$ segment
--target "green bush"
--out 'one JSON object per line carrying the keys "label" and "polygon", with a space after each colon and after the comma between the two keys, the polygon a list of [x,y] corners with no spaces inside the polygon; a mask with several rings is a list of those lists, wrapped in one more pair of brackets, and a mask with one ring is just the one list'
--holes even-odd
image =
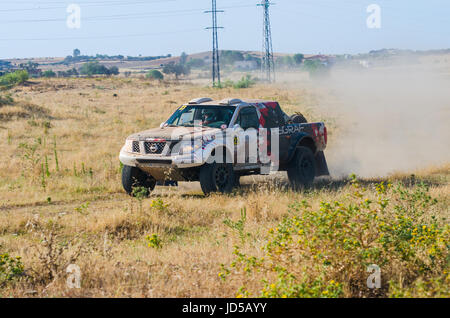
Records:
{"label": "green bush", "polygon": [[146,236],[146,239],[148,247],[156,248],[157,249],[162,248],[162,242],[160,238],[159,238],[157,234],[152,234],[151,236],[149,235]]}
{"label": "green bush", "polygon": [[231,80],[227,80],[218,85],[218,88],[227,88],[232,87],[236,89],[247,88],[248,88],[255,84],[255,82],[251,77],[250,75],[245,75],[247,76],[243,76],[238,82],[234,82]]}
{"label": "green bush", "polygon": [[304,55],[300,53],[296,54],[293,57],[294,60],[297,65],[299,65],[303,62],[304,58]]}
{"label": "green bush", "polygon": [[21,257],[10,257],[8,253],[0,254],[0,286],[4,285],[5,283],[14,279],[22,275],[24,271],[24,267],[21,261]]}
{"label": "green bush", "polygon": [[255,81],[251,79],[251,76],[249,75],[247,75],[243,77],[242,76],[241,80],[240,80],[233,85],[234,88],[239,89],[244,88],[248,88],[254,85]]}
{"label": "green bush", "polygon": [[168,74],[174,74],[177,80],[180,75],[186,75],[190,74],[190,69],[189,67],[185,65],[179,64],[170,63],[170,64],[165,65],[163,69],[163,73]]}
{"label": "green bush", "polygon": [[9,73],[2,76],[0,76],[0,85],[5,86],[12,86],[22,84],[28,80],[29,79],[29,75],[27,71],[25,70],[20,70],[12,73]]}
{"label": "green bush", "polygon": [[43,73],[43,77],[48,78],[56,77],[56,73],[54,71],[50,69],[51,70],[44,71]]}
{"label": "green bush", "polygon": [[80,69],[80,74],[85,75],[91,76],[94,75],[115,75],[119,74],[119,72],[118,68],[114,66],[108,69],[107,67],[101,64],[97,61],[93,62],[84,63]]}
{"label": "green bush", "polygon": [[164,78],[164,76],[160,71],[156,70],[151,70],[147,73],[146,77],[150,79],[159,80],[163,80]]}
{"label": "green bush", "polygon": [[[433,214],[434,205],[438,202],[428,194],[428,187],[422,183],[411,190],[401,185],[394,187],[390,184],[381,183],[376,186],[376,196],[372,196],[353,179],[354,192],[352,196],[335,202],[322,202],[319,209],[312,209],[306,201],[292,205],[290,209],[290,215],[284,218],[275,229],[270,229],[266,237],[267,243],[264,247],[264,257],[247,256],[237,245],[234,252],[235,260],[228,266],[222,265],[222,271],[218,276],[224,280],[235,279],[245,282],[237,296],[284,297],[359,297],[363,296],[404,297],[449,297],[450,239],[450,227],[445,219]],[[382,285],[380,289],[371,289],[367,288],[368,268],[371,264],[377,265],[381,270]]]}
{"label": "green bush", "polygon": [[304,69],[309,72],[310,76],[310,77],[315,78],[327,76],[329,73],[329,68],[326,64],[325,66],[321,61],[313,60],[305,60],[304,63]]}

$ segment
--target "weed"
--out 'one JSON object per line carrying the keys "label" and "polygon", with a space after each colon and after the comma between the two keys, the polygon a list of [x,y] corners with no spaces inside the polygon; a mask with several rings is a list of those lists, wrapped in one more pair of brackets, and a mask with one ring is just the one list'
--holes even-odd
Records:
{"label": "weed", "polygon": [[164,212],[167,211],[168,205],[169,204],[165,204],[163,200],[160,198],[156,198],[158,199],[152,200],[151,205],[150,203],[151,208],[155,209],[160,212]]}
{"label": "weed", "polygon": [[4,285],[9,281],[11,281],[21,276],[24,272],[24,267],[21,261],[21,257],[12,257],[7,253],[3,253],[5,254],[0,254],[0,286]]}
{"label": "weed", "polygon": [[91,202],[87,202],[73,209],[77,212],[83,215],[87,215],[89,214],[88,210],[90,203]]}
{"label": "weed", "polygon": [[245,224],[247,219],[246,210],[244,207],[242,210],[241,208],[241,216],[239,220],[235,222],[228,218],[223,221],[224,224],[233,230],[237,232],[239,237],[241,241],[241,243],[244,243],[245,239],[252,235],[249,233],[245,233]]}
{"label": "weed", "polygon": [[162,242],[160,238],[159,238],[157,234],[153,234],[150,236],[151,235],[146,236],[146,240],[148,243],[148,247],[156,248],[157,249],[162,248]]}

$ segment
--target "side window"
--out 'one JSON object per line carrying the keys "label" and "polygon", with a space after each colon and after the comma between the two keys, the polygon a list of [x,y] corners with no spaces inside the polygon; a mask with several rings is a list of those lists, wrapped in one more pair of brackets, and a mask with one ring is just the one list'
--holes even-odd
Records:
{"label": "side window", "polygon": [[251,128],[258,129],[259,127],[259,121],[257,113],[255,108],[253,107],[246,107],[241,110],[238,117],[237,122],[244,130]]}

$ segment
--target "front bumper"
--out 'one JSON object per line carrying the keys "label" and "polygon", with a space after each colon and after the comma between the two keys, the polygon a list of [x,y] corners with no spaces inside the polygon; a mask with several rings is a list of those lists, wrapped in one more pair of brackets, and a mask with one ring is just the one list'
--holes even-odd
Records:
{"label": "front bumper", "polygon": [[120,153],[119,159],[124,165],[142,168],[148,167],[153,168],[171,168],[184,169],[188,168],[197,167],[203,165],[203,161],[201,157],[196,153],[192,154],[172,156],[154,155],[145,155],[137,153],[132,153],[125,151],[123,147]]}

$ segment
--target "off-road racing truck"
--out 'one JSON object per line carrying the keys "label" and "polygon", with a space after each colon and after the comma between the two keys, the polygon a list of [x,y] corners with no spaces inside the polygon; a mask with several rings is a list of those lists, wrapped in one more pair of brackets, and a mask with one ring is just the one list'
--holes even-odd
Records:
{"label": "off-road racing truck", "polygon": [[209,98],[197,98],[178,108],[169,119],[161,124],[159,128],[149,130],[134,134],[128,137],[120,153],[119,160],[123,163],[122,178],[123,187],[128,194],[133,195],[135,189],[145,188],[149,194],[158,183],[184,181],[200,181],[201,188],[206,195],[212,192],[230,192],[234,187],[239,186],[239,178],[246,175],[267,174],[273,171],[286,171],[291,185],[296,189],[311,186],[315,177],[329,174],[324,152],[327,141],[327,131],[323,122],[308,123],[301,114],[287,116],[276,101],[228,99],[216,102]]}

